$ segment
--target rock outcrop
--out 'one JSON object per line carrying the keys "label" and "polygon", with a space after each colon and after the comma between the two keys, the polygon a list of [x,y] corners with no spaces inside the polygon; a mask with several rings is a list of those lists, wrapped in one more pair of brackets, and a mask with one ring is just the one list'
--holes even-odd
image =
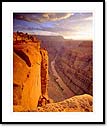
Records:
{"label": "rock outcrop", "polygon": [[[85,95],[80,95],[72,97],[63,101],[55,103],[51,103],[46,105],[42,107],[37,107],[36,110],[31,111],[34,112],[92,112],[93,110],[93,100],[92,96],[91,96],[87,94],[83,94]],[[21,107],[19,106],[15,107],[14,105],[14,111],[20,111],[18,112],[26,111]]]}
{"label": "rock outcrop", "polygon": [[46,106],[37,108],[37,110],[35,111],[40,112],[91,112],[93,111],[93,107],[92,96],[85,94],[83,95],[75,96],[60,102],[47,104]]}
{"label": "rock outcrop", "polygon": [[[33,110],[37,107],[39,99],[44,97],[47,98],[47,94],[48,78],[48,55],[46,50],[42,49],[40,49],[40,41],[39,43],[37,39],[37,42],[33,40],[33,37],[31,41],[31,36],[30,36],[27,34],[20,33],[16,32],[18,33],[14,33],[14,44],[13,51],[14,49],[13,60],[13,105],[19,105],[23,107],[25,111],[29,110]],[[27,39],[26,37],[28,37],[28,41]],[[26,42],[27,43],[23,43],[23,42]],[[16,40],[17,38],[18,40],[18,41]],[[23,37],[23,41],[22,40]]]}
{"label": "rock outcrop", "polygon": [[45,49],[41,49],[40,51],[41,57],[41,90],[43,97],[46,97],[47,99],[48,95],[47,91],[48,83],[48,54],[46,50]]}

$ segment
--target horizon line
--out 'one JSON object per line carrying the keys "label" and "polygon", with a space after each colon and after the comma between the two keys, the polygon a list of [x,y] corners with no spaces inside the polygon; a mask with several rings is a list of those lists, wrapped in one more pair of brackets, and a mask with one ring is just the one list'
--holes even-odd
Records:
{"label": "horizon line", "polygon": [[21,32],[25,34],[27,33],[27,34],[39,36],[51,36],[60,37],[64,37],[62,38],[66,40],[81,41],[93,41],[93,39],[77,39],[69,38],[65,38],[64,36],[60,35],[50,35],[38,34],[33,33],[33,34],[28,32],[18,31],[13,31],[13,33],[16,32]]}

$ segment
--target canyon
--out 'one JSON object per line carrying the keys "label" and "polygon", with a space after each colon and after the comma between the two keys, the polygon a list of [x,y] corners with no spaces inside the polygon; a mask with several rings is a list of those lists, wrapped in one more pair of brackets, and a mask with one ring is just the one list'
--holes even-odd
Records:
{"label": "canyon", "polygon": [[[67,96],[71,94],[73,96],[78,95],[85,94],[85,93],[93,96],[93,59],[92,55],[93,51],[92,52],[93,46],[93,42],[89,40],[75,40],[67,39],[67,40],[62,37],[58,36],[52,36],[50,39],[49,36],[44,36],[38,35],[38,37],[41,41],[42,40],[41,46],[46,48],[48,52],[49,60],[49,69],[48,67],[49,75],[49,85],[53,85],[52,86],[48,86],[48,95],[57,102],[68,98],[71,96]],[[60,84],[57,82],[59,77],[61,77],[61,83],[64,83],[65,86],[70,89],[72,93],[65,95],[63,91],[62,84]],[[54,73],[54,72],[58,75],[57,77],[53,75]],[[57,95],[56,92],[58,92],[58,96],[59,94],[58,98],[54,95]],[[54,93],[50,93],[51,91],[52,89]],[[56,88],[56,84],[58,87],[60,88]],[[55,69],[55,70],[53,73],[53,69]]]}
{"label": "canyon", "polygon": [[66,40],[60,36],[47,36],[35,35],[31,35],[27,33],[18,32],[14,32],[13,35],[13,112],[50,112],[55,111],[53,112],[68,111],[74,112],[76,111],[80,112],[85,111],[93,112],[93,101],[92,72],[92,41],[78,41]]}

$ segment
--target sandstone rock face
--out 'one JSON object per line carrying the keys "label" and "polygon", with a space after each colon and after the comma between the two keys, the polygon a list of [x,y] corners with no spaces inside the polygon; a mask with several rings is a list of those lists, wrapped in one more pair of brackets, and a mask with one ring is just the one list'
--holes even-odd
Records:
{"label": "sandstone rock face", "polygon": [[48,98],[47,88],[48,86],[48,54],[46,50],[42,49],[40,50],[41,56],[41,90],[42,96],[43,96],[47,98]]}
{"label": "sandstone rock face", "polygon": [[[23,46],[18,46],[13,50],[15,51],[14,56],[14,66],[13,64],[14,70],[14,85],[17,85],[15,86],[14,87],[14,94],[16,94],[15,90],[18,91],[17,88],[18,85],[18,88],[21,88],[18,94],[22,96],[20,97],[21,103],[21,105],[27,109],[32,109],[36,108],[36,106],[38,102],[38,100],[41,95],[41,76],[40,72],[41,64],[41,57],[40,52],[39,52],[32,46],[24,46],[21,44]],[[19,103],[19,98],[18,101]],[[15,105],[15,102],[14,103]]]}
{"label": "sandstone rock face", "polygon": [[[29,43],[31,42],[29,41],[25,44],[22,43],[22,41],[17,43],[17,41],[15,42],[14,43],[14,47],[13,62],[13,105],[20,105],[25,111],[37,109],[36,108],[38,104],[38,101],[41,96],[43,96],[47,97],[47,89],[48,83],[47,85],[48,77],[48,70],[47,72],[48,66],[48,58],[47,51],[45,50],[41,50],[40,47],[40,42],[36,43],[36,42]],[[19,36],[18,35],[19,41],[21,36]],[[22,34],[22,38],[23,38],[23,34],[21,33]],[[15,37],[14,36],[14,40],[15,41]],[[17,34],[16,35],[17,37]]]}
{"label": "sandstone rock face", "polygon": [[[91,95],[85,94],[84,95],[80,95],[72,97],[63,101],[55,103],[51,103],[46,105],[42,107],[39,107],[35,110],[31,112],[93,112],[93,99]],[[14,105],[14,111],[24,111],[22,107],[18,106],[16,108]]]}
{"label": "sandstone rock face", "polygon": [[85,94],[84,95],[76,96],[70,98],[60,102],[56,103],[47,104],[47,105],[41,108],[41,107],[36,110],[36,111],[43,112],[91,112],[93,111],[93,107],[92,96]]}

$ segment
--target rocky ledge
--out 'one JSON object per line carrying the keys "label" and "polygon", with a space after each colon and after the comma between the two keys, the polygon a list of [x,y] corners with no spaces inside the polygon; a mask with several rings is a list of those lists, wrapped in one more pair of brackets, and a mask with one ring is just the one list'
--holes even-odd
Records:
{"label": "rocky ledge", "polygon": [[[93,101],[92,103],[93,99],[92,96],[87,94],[82,95],[74,96],[70,98],[60,102],[54,103],[49,103],[44,106],[40,107],[37,107],[37,108],[33,110],[29,110],[28,112],[93,112]],[[20,112],[24,112],[25,111],[26,113],[25,109],[20,106],[16,105],[14,105],[14,111]]]}

